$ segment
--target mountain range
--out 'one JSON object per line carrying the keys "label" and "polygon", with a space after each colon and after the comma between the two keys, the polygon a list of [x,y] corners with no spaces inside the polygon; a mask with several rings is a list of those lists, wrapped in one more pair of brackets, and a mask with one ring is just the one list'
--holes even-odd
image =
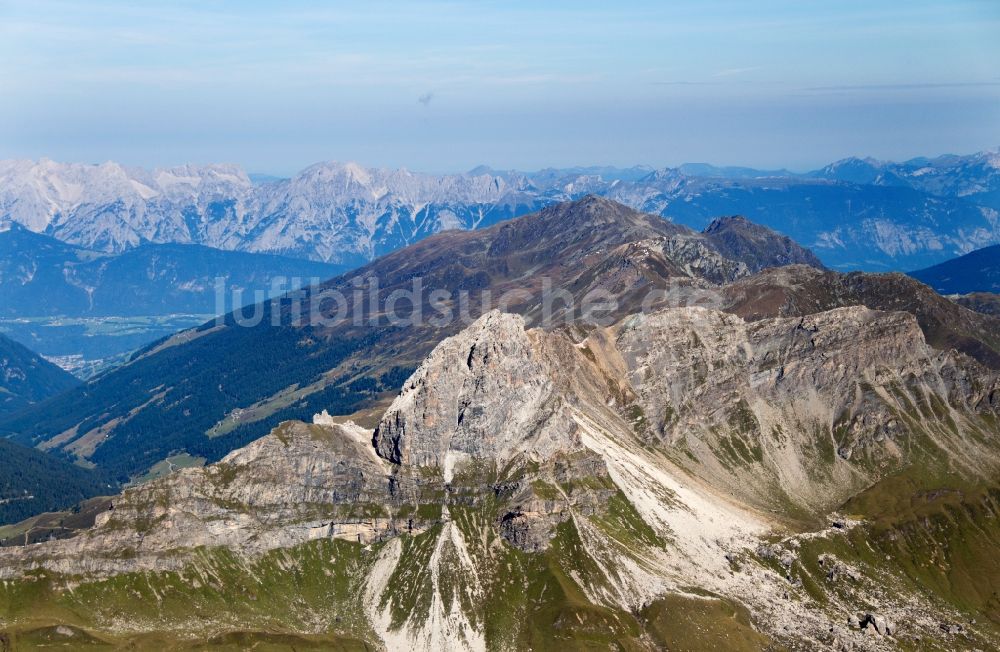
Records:
{"label": "mountain range", "polygon": [[[777,234],[737,218],[721,220],[703,234],[593,195],[484,229],[441,233],[302,293],[241,311],[153,344],[135,353],[130,361],[34,409],[0,421],[0,434],[93,464],[122,481],[141,475],[158,462],[181,452],[212,461],[261,436],[283,420],[306,417],[324,408],[344,414],[373,407],[389,397],[435,343],[473,318],[511,291],[506,307],[541,322],[545,305],[543,282],[573,298],[578,311],[586,294],[598,289],[618,300],[617,315],[637,309],[650,289],[684,293],[699,292],[775,265],[816,262],[812,254]],[[403,309],[426,317],[413,325],[399,325],[386,318],[387,300],[394,292],[410,290],[416,277],[427,291]],[[335,307],[322,299],[331,292],[341,293],[349,311],[357,310],[362,319],[296,321],[296,315],[327,314]],[[447,309],[454,317],[442,324],[430,290],[448,291]],[[355,290],[370,283],[375,278],[380,292],[356,305]],[[564,303],[556,302],[554,319],[560,319]],[[240,323],[253,312],[260,317],[255,323]],[[661,301],[673,300],[668,292]]]}
{"label": "mountain range", "polygon": [[[619,301],[607,320],[544,324],[544,304],[523,294],[510,311],[478,310],[470,323],[379,331],[378,343],[350,339],[351,323],[318,328],[209,326],[150,348],[129,365],[91,382],[86,392],[99,399],[102,383],[160,356],[158,387],[118,382],[119,402],[98,408],[128,409],[127,387],[159,409],[157,418],[194,407],[170,370],[185,365],[189,376],[209,370],[221,388],[234,382],[208,351],[243,351],[243,371],[262,365],[255,351],[276,340],[281,351],[265,370],[288,381],[296,378],[284,355],[305,366],[318,357],[349,375],[348,391],[373,395],[380,387],[358,381],[420,356],[376,410],[345,414],[363,402],[318,401],[342,416],[319,411],[306,421],[288,421],[204,468],[188,468],[129,488],[109,501],[84,503],[57,540],[0,548],[0,620],[12,645],[130,648],[476,650],[539,649],[925,650],[996,649],[1000,642],[1000,614],[996,597],[1000,511],[1000,378],[996,320],[962,308],[906,275],[842,274],[800,263],[773,267],[766,251],[789,256],[787,240],[734,219],[700,234],[592,195],[480,231],[442,233],[307,293],[307,301],[322,303],[322,292],[386,273],[386,288],[401,287],[419,273],[451,288],[499,291],[552,279],[564,300],[601,288]],[[69,441],[83,458],[124,436],[107,422],[78,439],[91,423],[34,440],[52,451]],[[139,453],[177,425],[134,435],[129,448]],[[8,539],[30,541],[29,524],[8,528]],[[759,243],[761,255],[751,267],[747,243]],[[48,412],[62,413],[73,406],[57,398]],[[664,290],[658,303],[639,299],[651,290]],[[324,350],[346,341],[356,345],[335,354]],[[719,253],[726,247],[743,253],[740,262]]]}
{"label": "mountain range", "polygon": [[992,150],[969,156],[945,155],[934,158],[920,157],[900,163],[853,157],[839,161],[807,175],[813,177],[863,184],[889,185],[913,188],[936,195],[968,197],[991,206],[1000,190],[997,183],[997,171],[1000,167],[1000,150]]}
{"label": "mountain range", "polygon": [[946,156],[895,163],[850,158],[809,174],[697,165],[660,169],[577,168],[529,173],[478,168],[466,174],[432,175],[332,162],[316,164],[290,178],[256,182],[234,165],[187,166],[152,170],[129,168],[111,162],[99,165],[66,164],[47,161],[0,161],[0,222],[17,222],[29,229],[87,249],[118,252],[147,243],[188,243],[228,250],[272,253],[356,266],[443,230],[480,228],[557,203],[593,193],[700,230],[718,215],[741,214],[812,248],[828,267],[842,269],[915,269],[1000,241],[1000,154],[995,151],[968,156]]}
{"label": "mountain range", "polygon": [[[399,385],[433,346],[508,294],[505,309],[525,315],[531,324],[546,321],[543,282],[572,299],[573,311],[557,300],[548,320],[577,320],[583,299],[596,289],[617,300],[611,318],[678,302],[704,302],[750,320],[800,316],[855,304],[878,310],[904,310],[913,315],[930,345],[964,352],[990,368],[1000,368],[1000,331],[994,318],[966,310],[905,275],[842,274],[818,268],[815,256],[784,237],[740,218],[722,218],[700,233],[595,196],[589,196],[481,230],[443,232],[328,282],[171,336],[137,351],[127,363],[39,405],[0,419],[0,434],[98,468],[121,483],[139,477],[154,466],[181,454],[211,462],[262,436],[285,419],[304,419],[325,408],[337,414],[356,413],[363,424],[378,415]],[[417,277],[427,290],[403,310],[427,317],[418,323],[402,324],[387,320],[387,297],[410,288]],[[341,293],[348,310],[336,321],[331,313],[336,306],[323,299],[332,292]],[[375,300],[354,293],[374,281],[380,288]],[[311,314],[314,308],[329,320],[298,322],[296,314]],[[432,300],[430,289],[447,290],[445,304]],[[443,307],[454,317],[443,322],[432,319]],[[656,302],[643,304],[653,290],[664,293]],[[260,317],[251,324],[244,321],[252,312]]]}
{"label": "mountain range", "polygon": [[29,230],[15,222],[0,230],[0,332],[85,379],[127,358],[132,351],[173,332],[202,323],[206,318],[293,288],[327,279],[345,270],[344,266],[264,254],[220,250],[193,244],[143,244],[116,254],[85,249]]}
{"label": "mountain range", "polygon": [[489,227],[441,232],[341,276],[149,344],[120,367],[0,420],[11,459],[23,460],[1,475],[0,582],[0,641],[17,646],[229,648],[593,649],[992,649],[1000,645],[996,550],[1000,542],[1000,320],[962,307],[909,275],[834,272],[789,238],[741,217],[719,217],[700,232],[593,194]]}

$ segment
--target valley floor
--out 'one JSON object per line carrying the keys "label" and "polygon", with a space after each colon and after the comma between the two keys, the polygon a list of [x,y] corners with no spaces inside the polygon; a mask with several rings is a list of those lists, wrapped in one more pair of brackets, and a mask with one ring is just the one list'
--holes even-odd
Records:
{"label": "valley floor", "polygon": [[198,314],[175,314],[171,315],[133,316],[81,317],[0,318],[0,332],[28,347],[67,371],[82,379],[86,379],[127,360],[132,352],[150,343],[180,331],[200,325],[212,319],[214,315]]}

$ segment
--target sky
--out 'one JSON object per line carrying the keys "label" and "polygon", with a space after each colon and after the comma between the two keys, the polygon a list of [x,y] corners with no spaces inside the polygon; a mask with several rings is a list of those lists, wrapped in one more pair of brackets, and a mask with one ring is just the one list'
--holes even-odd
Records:
{"label": "sky", "polygon": [[155,2],[0,0],[0,158],[44,158],[82,162],[116,161],[145,167],[230,161],[256,172],[287,175],[322,159],[433,172],[464,171],[480,164],[525,170],[580,165],[669,166],[692,162],[806,170],[852,155],[898,160],[920,155],[967,153],[1000,146],[1000,3],[996,0],[856,0],[611,2],[601,1],[328,2],[194,1]]}

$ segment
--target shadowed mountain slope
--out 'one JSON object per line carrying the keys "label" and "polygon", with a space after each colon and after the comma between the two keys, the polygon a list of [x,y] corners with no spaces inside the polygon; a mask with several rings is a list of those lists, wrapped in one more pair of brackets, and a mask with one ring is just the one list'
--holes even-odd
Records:
{"label": "shadowed mountain slope", "polygon": [[78,380],[71,375],[20,344],[0,334],[0,415],[9,414],[54,396],[79,384]]}
{"label": "shadowed mountain slope", "polygon": [[87,317],[139,315],[143,316],[179,313],[211,315],[216,313],[216,284],[220,279],[224,283],[229,301],[234,290],[241,290],[243,303],[253,303],[255,291],[270,291],[272,278],[284,282],[277,290],[287,291],[293,278],[299,278],[299,286],[343,272],[346,267],[272,255],[227,251],[191,244],[143,244],[119,254],[111,254],[86,250],[28,230],[15,223],[0,233],[0,317],[83,316]]}
{"label": "shadowed mountain slope", "polygon": [[810,251],[786,236],[779,236],[772,230],[750,221],[742,216],[731,216],[716,219],[702,232],[718,252],[727,258],[745,263],[751,271],[758,272],[766,266],[773,267],[796,264],[804,264],[820,269],[824,267],[821,261]]}
{"label": "shadowed mountain slope", "polygon": [[[112,493],[114,489],[99,473],[83,468],[35,449],[23,446],[5,439],[0,440],[0,525],[18,521],[28,516],[64,508],[93,495]],[[0,528],[0,540],[7,537]]]}
{"label": "shadowed mountain slope", "polygon": [[974,292],[989,292],[994,293],[1000,291],[1000,245],[977,250],[926,269],[910,272],[909,275],[932,287],[942,294],[966,294]]}

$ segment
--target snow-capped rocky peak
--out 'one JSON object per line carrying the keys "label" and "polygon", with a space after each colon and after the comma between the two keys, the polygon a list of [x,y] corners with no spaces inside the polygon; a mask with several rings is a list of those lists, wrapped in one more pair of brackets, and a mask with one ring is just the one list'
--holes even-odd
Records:
{"label": "snow-capped rocky peak", "polygon": [[983,152],[984,161],[987,166],[996,170],[1000,170],[1000,147],[999,147]]}
{"label": "snow-capped rocky peak", "polygon": [[340,185],[345,191],[352,186],[367,188],[371,186],[373,178],[372,172],[353,162],[342,163],[335,161],[317,163],[308,167],[293,177],[292,182],[299,185],[306,184],[329,184],[334,188]]}
{"label": "snow-capped rocky peak", "polygon": [[169,168],[156,169],[150,175],[139,168],[133,176],[134,181],[142,181],[156,190],[158,194],[178,193],[190,196],[195,196],[208,192],[230,191],[240,189],[248,192],[252,185],[244,170],[238,166],[230,164],[213,164],[203,166],[187,165]]}
{"label": "snow-capped rocky peak", "polygon": [[[940,251],[942,260],[962,242],[982,246],[1000,241],[1000,228],[991,193],[1000,189],[1000,152],[995,150],[974,155],[915,159],[901,163],[855,158],[844,159],[808,175],[747,173],[729,178],[725,169],[702,165],[662,169],[582,167],[523,173],[480,167],[463,174],[432,175],[401,169],[371,168],[353,162],[329,161],[314,164],[289,179],[277,179],[255,185],[243,169],[235,165],[186,165],[148,170],[108,162],[97,165],[22,160],[0,161],[0,221],[12,221],[76,245],[115,253],[145,242],[197,243],[223,249],[274,253],[358,265],[442,230],[479,228],[559,202],[597,194],[646,212],[664,215],[703,227],[721,213],[744,213],[809,245],[835,242],[839,252],[827,262],[855,264],[859,258],[911,268],[934,262],[932,252]],[[818,208],[828,222],[852,233],[825,234],[808,220],[789,224],[782,216],[793,213],[811,214]],[[824,194],[839,195],[820,207],[805,196],[784,198],[792,185],[822,185]],[[889,228],[909,242],[939,243],[888,248],[879,234]],[[910,188],[925,194],[925,198],[863,191],[864,186]],[[751,198],[766,176],[772,198]],[[849,246],[866,248],[864,255],[847,251]],[[859,187],[831,190],[835,183]],[[874,222],[871,215],[892,215]]]}

